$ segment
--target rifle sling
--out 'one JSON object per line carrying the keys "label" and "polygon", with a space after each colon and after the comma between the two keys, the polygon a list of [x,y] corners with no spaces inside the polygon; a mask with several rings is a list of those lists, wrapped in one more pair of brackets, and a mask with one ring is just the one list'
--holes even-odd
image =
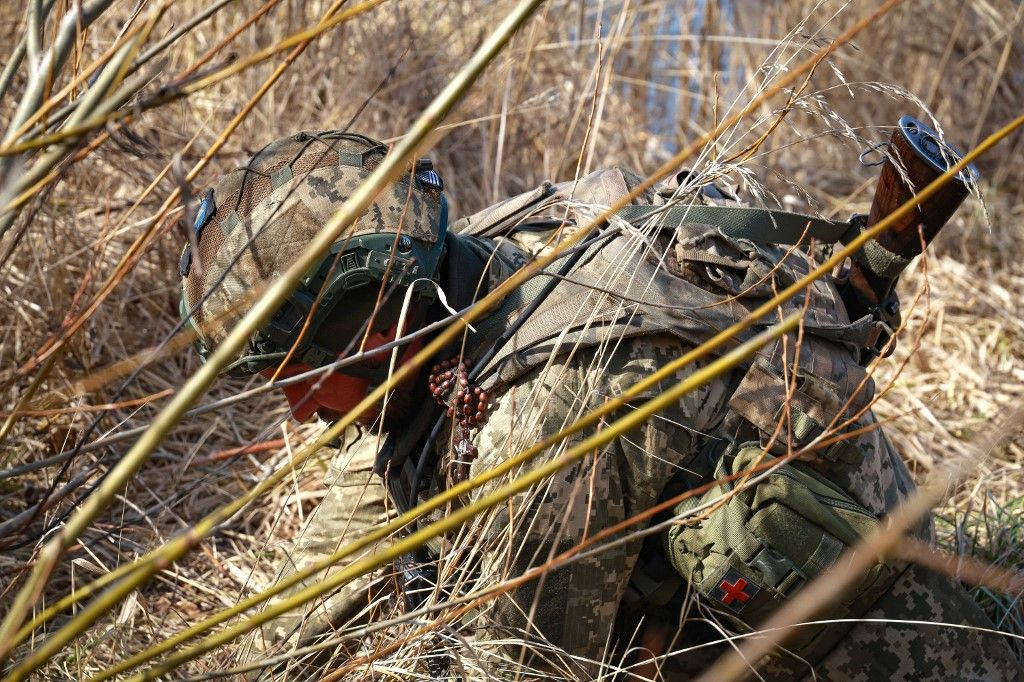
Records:
{"label": "rifle sling", "polygon": [[[638,226],[650,219],[656,219],[661,228],[674,228],[686,223],[710,224],[716,227],[726,236],[760,243],[792,245],[812,238],[822,244],[847,243],[857,236],[863,227],[859,220],[833,221],[801,214],[768,209],[726,206],[688,205],[667,208],[643,205],[629,205],[619,210],[617,215],[628,222]],[[853,257],[866,269],[884,280],[894,281],[909,264],[910,260],[888,250],[873,238]]]}
{"label": "rifle sling", "polygon": [[840,222],[784,211],[756,208],[696,205],[674,206],[670,208],[640,205],[629,205],[619,210],[616,215],[637,226],[649,219],[656,219],[658,226],[671,228],[687,223],[709,224],[717,227],[728,237],[746,239],[755,242],[777,244],[796,244],[814,237],[819,243],[849,242],[860,232],[860,226],[854,222]]}

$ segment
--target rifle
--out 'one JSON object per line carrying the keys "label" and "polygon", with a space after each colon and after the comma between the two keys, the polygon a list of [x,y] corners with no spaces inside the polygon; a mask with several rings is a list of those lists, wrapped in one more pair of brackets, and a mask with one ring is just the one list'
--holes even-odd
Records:
{"label": "rifle", "polygon": [[[892,290],[901,273],[932,241],[967,196],[970,187],[980,176],[972,163],[952,179],[937,193],[891,227],[866,244],[845,270],[836,275],[836,283],[852,321],[870,313],[893,329],[900,321],[899,302]],[[870,211],[866,217],[860,216],[865,228],[869,228],[890,214],[961,159],[961,152],[943,141],[936,131],[911,116],[902,116],[885,148],[884,160]],[[881,147],[871,147],[860,156],[863,164],[867,155]]]}

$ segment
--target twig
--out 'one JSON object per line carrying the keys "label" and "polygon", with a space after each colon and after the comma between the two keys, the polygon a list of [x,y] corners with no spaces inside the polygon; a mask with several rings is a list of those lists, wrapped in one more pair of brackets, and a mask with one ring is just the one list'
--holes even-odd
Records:
{"label": "twig", "polygon": [[193,460],[189,466],[201,466],[228,459],[256,453],[279,449],[285,446],[288,441],[284,438],[280,438],[272,440],[248,444],[243,446],[221,450],[207,457]]}
{"label": "twig", "polygon": [[[0,629],[0,659],[5,658],[12,645],[12,636],[20,626],[65,548],[74,542],[142,464],[184,412],[216,377],[221,367],[225,366],[256,329],[277,309],[299,280],[346,228],[358,218],[393,175],[402,171],[417,152],[420,145],[472,84],[525,20],[535,11],[541,0],[524,0],[481,46],[464,67],[437,96],[413,125],[411,134],[400,142],[355,192],[280,278],[269,287],[263,296],[239,322],[202,368],[184,385],[166,408],[157,416],[149,429],[112,470],[95,492],[68,521],[60,533],[42,549],[39,562],[8,612]],[[72,628],[64,627],[12,672],[12,679],[19,679],[36,668],[76,634]],[[98,609],[88,607],[83,613],[86,623],[106,610],[101,602]],[[404,368],[396,372],[394,380],[378,388],[374,393],[382,393],[410,371]],[[313,35],[323,26],[338,21],[336,17],[313,29]]]}
{"label": "twig", "polygon": [[956,580],[979,586],[984,586],[1011,596],[1019,596],[1024,590],[1024,574],[996,566],[988,562],[973,557],[954,554],[933,546],[927,542],[912,536],[904,537],[895,547],[894,554],[897,558],[924,566],[938,573],[944,574]]}

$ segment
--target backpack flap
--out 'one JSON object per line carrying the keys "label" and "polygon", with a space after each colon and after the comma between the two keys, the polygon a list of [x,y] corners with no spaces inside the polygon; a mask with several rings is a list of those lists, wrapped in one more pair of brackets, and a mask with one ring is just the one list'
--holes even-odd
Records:
{"label": "backpack flap", "polygon": [[[853,358],[834,344],[820,340],[808,335],[801,349],[798,366],[791,365],[785,373],[780,365],[762,356],[753,362],[730,400],[730,407],[733,413],[754,427],[762,446],[778,456],[808,446],[821,436],[833,437],[860,427],[859,417],[874,398],[874,382]],[[843,439],[808,452],[802,459],[813,460],[818,458],[852,465],[859,463],[862,453],[848,440]]]}

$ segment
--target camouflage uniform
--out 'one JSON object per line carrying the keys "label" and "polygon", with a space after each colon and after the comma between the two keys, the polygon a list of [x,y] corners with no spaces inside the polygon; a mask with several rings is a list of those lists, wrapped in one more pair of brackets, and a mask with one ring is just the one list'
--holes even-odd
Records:
{"label": "camouflage uniform", "polygon": [[[440,573],[448,584],[468,592],[514,578],[679,491],[711,479],[717,459],[730,442],[760,442],[782,454],[813,439],[796,426],[798,419],[828,428],[847,418],[859,434],[809,460],[813,467],[862,506],[881,516],[914,489],[909,473],[869,411],[872,389],[847,338],[835,330],[851,325],[831,284],[823,281],[813,290],[809,329],[798,349],[795,336],[762,352],[759,366],[735,370],[696,390],[649,422],[478,519],[438,547]],[[615,542],[500,596],[463,621],[488,672],[499,679],[591,679],[617,665],[643,659],[635,650],[646,620],[659,621],[680,630],[677,649],[721,636],[686,636],[718,620],[715,606],[680,589],[675,612],[628,602],[644,540],[625,531]],[[523,357],[505,352],[506,365],[495,365],[491,387],[500,394],[486,424],[473,435],[479,455],[470,471],[477,474],[557,431],[677,357],[703,339],[678,333],[688,323],[675,318],[652,330],[633,320],[610,323],[604,332],[578,331],[572,322],[547,346],[527,328],[522,334],[543,351],[543,361],[512,366]],[[890,589],[823,660],[808,662],[781,655],[762,662],[758,671],[764,679],[1020,680],[1021,671],[1001,637],[964,628],[871,622],[886,619],[992,627],[961,587],[920,567],[897,565],[898,575]],[[632,276],[656,252],[654,267],[667,270],[702,303],[697,290],[715,290],[716,304],[701,313],[713,326],[732,319],[808,268],[807,255],[732,243],[700,230],[665,242],[648,234],[626,257],[609,258]],[[384,490],[367,469],[375,447],[364,438],[344,448],[336,461],[333,485],[292,554],[297,565],[333,551],[346,537],[353,538],[386,517]],[[347,587],[307,620],[310,631],[364,619],[370,583]],[[609,205],[635,181],[629,174],[609,170],[581,181],[576,200]],[[729,646],[718,644],[669,657],[658,673],[659,679],[687,679]],[[585,206],[564,201],[539,205],[523,199],[515,209],[477,219],[484,226],[568,207],[582,223]],[[785,387],[777,377],[802,377],[790,419],[777,416]],[[698,361],[632,400],[635,406],[698,370],[706,361]],[[604,423],[575,435],[525,468],[549,460],[602,427]],[[526,254],[539,251],[544,241],[526,230],[516,244]],[[274,641],[294,631],[295,618],[264,631]],[[437,445],[442,458],[436,479],[450,471],[448,439]],[[742,268],[729,268],[730,249],[745,250],[748,259]],[[594,300],[576,311],[586,319],[608,302]],[[478,498],[518,473],[514,472],[472,493]],[[709,266],[685,246],[697,246],[714,256]],[[762,275],[782,260],[785,266],[765,283]],[[569,299],[555,297],[537,316]],[[921,525],[919,536],[930,538],[930,524]],[[527,653],[510,642],[530,641]]]}
{"label": "camouflage uniform", "polygon": [[[287,549],[287,556],[278,573],[279,580],[321,558],[331,555],[347,542],[356,539],[367,531],[387,522],[393,516],[380,478],[372,471],[379,445],[378,437],[354,426],[345,433],[337,455],[332,460],[325,478],[326,494],[307,521],[304,529],[293,545]],[[383,578],[377,576],[368,580],[350,583],[324,601],[307,604],[305,610],[276,619],[264,628],[256,645],[262,651],[270,644],[293,638],[298,641],[309,641],[333,627],[341,627],[350,621],[367,618],[362,611],[386,585]],[[371,547],[337,564],[333,570],[338,570],[380,548]],[[288,596],[300,590],[302,586],[297,586],[284,593]]]}

